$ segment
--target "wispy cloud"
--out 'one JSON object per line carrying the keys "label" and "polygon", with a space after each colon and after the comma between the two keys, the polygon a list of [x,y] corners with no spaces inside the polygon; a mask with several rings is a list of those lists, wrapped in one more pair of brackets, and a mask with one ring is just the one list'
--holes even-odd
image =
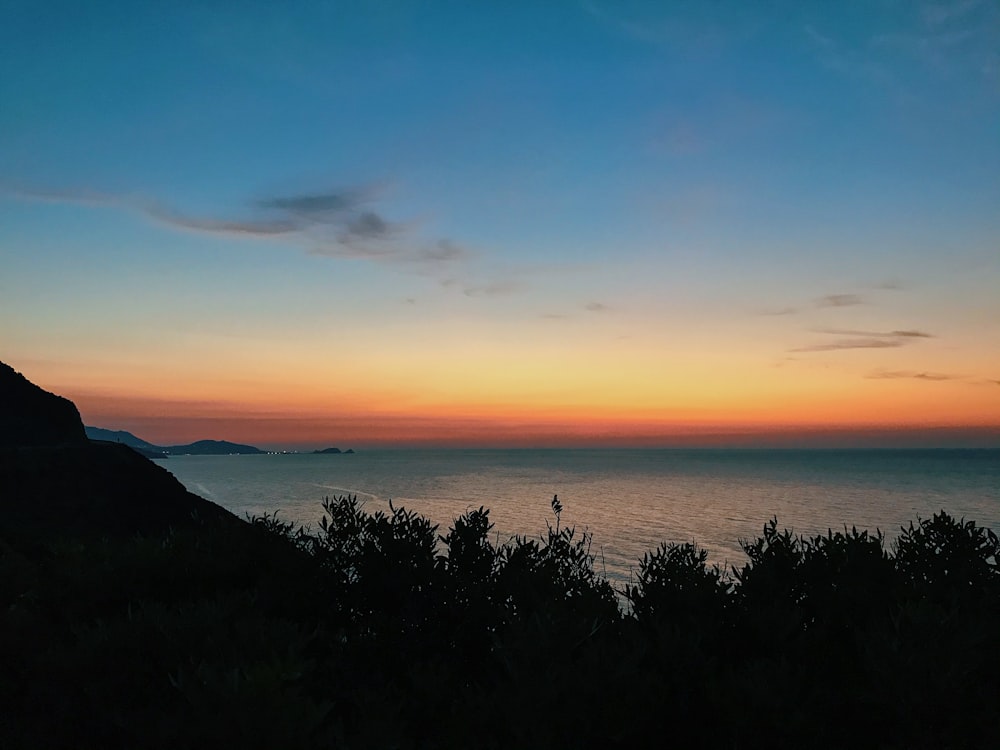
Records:
{"label": "wispy cloud", "polygon": [[197,217],[156,206],[138,204],[139,208],[150,217],[177,228],[202,232],[237,236],[266,238],[284,236],[308,247],[311,254],[330,257],[409,261],[433,257],[415,246],[407,223],[390,220],[373,207],[377,197],[371,189],[349,188],[318,193],[273,196],[250,203],[250,218],[214,217]]}
{"label": "wispy cloud", "polygon": [[316,217],[328,216],[341,214],[355,209],[370,199],[370,194],[366,191],[353,189],[334,192],[274,197],[258,200],[255,205],[264,210],[277,210],[312,219]]}
{"label": "wispy cloud", "polygon": [[902,338],[934,338],[933,334],[924,331],[916,330],[894,330],[886,332],[879,332],[848,329],[824,328],[816,328],[814,332],[827,334],[869,337]]}
{"label": "wispy cloud", "polygon": [[931,27],[937,27],[962,18],[979,8],[983,5],[983,0],[952,0],[943,2],[934,2],[923,5],[921,9],[921,17],[926,24]]}
{"label": "wispy cloud", "polygon": [[764,308],[756,311],[756,315],[767,316],[784,316],[796,314],[799,310],[794,307],[781,307],[779,308]]}
{"label": "wispy cloud", "polygon": [[855,338],[841,339],[808,345],[788,350],[792,352],[816,352],[857,349],[898,348],[922,339],[933,338],[933,334],[924,331],[912,329],[901,329],[882,332],[852,329],[824,328],[816,328],[812,332],[836,336],[847,336]]}
{"label": "wispy cloud", "polygon": [[904,371],[879,371],[866,375],[865,378],[870,379],[912,379],[928,381],[941,381],[962,380],[966,376],[952,374],[921,371]]}
{"label": "wispy cloud", "polygon": [[445,237],[429,243],[416,239],[413,223],[391,220],[375,208],[379,196],[374,189],[354,187],[320,192],[270,196],[250,202],[244,211],[228,215],[194,215],[148,200],[84,190],[40,190],[9,187],[3,191],[26,200],[116,208],[141,214],[154,222],[177,230],[230,237],[234,239],[281,239],[304,248],[309,254],[328,257],[414,264],[444,266],[469,259],[473,254],[462,245]]}
{"label": "wispy cloud", "polygon": [[610,307],[600,302],[594,301],[584,304],[584,309],[589,312],[599,313],[608,312],[612,309]]}
{"label": "wispy cloud", "polygon": [[864,299],[860,295],[844,293],[827,295],[816,300],[816,306],[820,308],[837,308],[861,305],[866,304]]}
{"label": "wispy cloud", "polygon": [[654,15],[647,13],[642,16],[624,14],[618,4],[596,0],[586,0],[581,5],[592,18],[611,32],[642,43],[687,51],[706,52],[721,49],[727,41],[735,36],[745,36],[749,31],[746,25],[735,25],[731,14],[723,19],[710,17],[710,13],[699,18],[691,17],[681,17],[678,12],[669,13],[670,5],[655,6],[662,11]]}
{"label": "wispy cloud", "polygon": [[141,209],[149,218],[166,225],[179,229],[205,233],[253,237],[273,237],[279,235],[285,235],[300,231],[300,227],[294,222],[280,219],[255,221],[250,219],[245,221],[185,216],[157,206],[147,206]]}
{"label": "wispy cloud", "polygon": [[866,37],[849,39],[836,35],[817,24],[807,24],[802,28],[805,38],[821,64],[833,71],[886,88],[898,95],[905,94],[912,83],[912,72],[916,66],[953,79],[960,77],[967,82],[980,77],[995,94],[995,80],[1000,71],[1000,53],[997,46],[997,30],[1000,25],[1000,6],[993,0],[945,0],[938,2],[901,4],[908,12],[894,14],[893,26],[884,26]]}
{"label": "wispy cloud", "polygon": [[446,238],[440,240],[432,246],[421,250],[418,254],[420,260],[433,261],[438,261],[459,260],[470,256],[471,254],[467,249]]}
{"label": "wispy cloud", "polygon": [[6,184],[0,184],[0,193],[24,200],[49,203],[68,203],[87,206],[123,206],[125,202],[121,197],[110,194],[92,190],[65,190],[37,188]]}
{"label": "wispy cloud", "polygon": [[886,67],[872,58],[865,48],[859,48],[842,43],[833,37],[821,31],[812,24],[806,24],[803,29],[806,40],[812,47],[821,65],[834,72],[848,77],[860,79],[869,83],[881,86],[888,86],[894,83],[893,77]]}
{"label": "wispy cloud", "polygon": [[818,352],[857,349],[870,349],[897,348],[908,344],[907,339],[893,338],[866,338],[864,339],[848,339],[831,342],[808,345],[789,349],[788,352]]}
{"label": "wispy cloud", "polygon": [[873,49],[897,54],[942,73],[969,75],[991,75],[997,72],[990,67],[996,61],[998,52],[996,32],[1000,23],[1000,6],[993,0],[947,0],[922,4],[920,9],[919,22],[908,27],[889,30],[873,37],[870,42]]}
{"label": "wispy cloud", "polygon": [[470,284],[463,286],[462,292],[469,297],[494,297],[508,295],[521,290],[524,285],[522,282],[512,279],[502,279],[494,281],[480,284]]}

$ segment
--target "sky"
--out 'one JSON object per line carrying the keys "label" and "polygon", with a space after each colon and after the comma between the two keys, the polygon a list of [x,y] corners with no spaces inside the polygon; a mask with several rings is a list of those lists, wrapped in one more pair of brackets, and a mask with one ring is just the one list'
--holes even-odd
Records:
{"label": "sky", "polygon": [[0,358],[41,386],[75,400],[87,425],[129,430],[159,445],[212,437],[279,449],[374,446],[1000,445],[1000,6],[993,0],[821,2],[409,2],[48,2],[5,0],[0,18]]}

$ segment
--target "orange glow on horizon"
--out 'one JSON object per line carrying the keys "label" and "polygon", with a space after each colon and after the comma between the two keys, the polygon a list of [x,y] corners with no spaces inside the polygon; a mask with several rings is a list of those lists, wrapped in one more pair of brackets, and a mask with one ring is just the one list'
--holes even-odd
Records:
{"label": "orange glow on horizon", "polygon": [[762,444],[775,440],[794,443],[797,437],[818,439],[825,435],[845,440],[880,431],[897,434],[971,431],[988,439],[1000,440],[1000,419],[981,410],[963,419],[934,418],[933,410],[906,409],[906,405],[867,411],[847,402],[828,403],[809,412],[787,403],[785,409],[758,407],[731,410],[702,408],[647,410],[625,410],[609,406],[551,406],[547,408],[481,405],[442,404],[436,408],[389,411],[358,408],[347,410],[288,410],[226,401],[180,402],[158,399],[118,399],[102,395],[70,393],[88,424],[130,431],[157,444],[175,444],[208,438],[285,448],[335,444],[347,447],[369,445],[475,445],[479,446],[666,445]]}

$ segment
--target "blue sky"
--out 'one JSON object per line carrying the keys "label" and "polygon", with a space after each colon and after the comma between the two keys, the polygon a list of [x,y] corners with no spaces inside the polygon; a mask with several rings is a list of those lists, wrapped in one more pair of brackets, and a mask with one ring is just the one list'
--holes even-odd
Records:
{"label": "blue sky", "polygon": [[[499,402],[524,415],[547,398],[578,415],[616,410],[600,393],[639,382],[667,431],[676,406],[693,402],[726,421],[685,384],[703,380],[699,366],[678,364],[677,382],[658,397],[642,373],[670,362],[709,363],[764,384],[776,368],[798,368],[803,389],[841,399],[857,423],[896,423],[908,403],[955,402],[930,421],[965,425],[977,400],[992,424],[1000,424],[1000,404],[990,387],[1000,369],[1000,6],[986,0],[841,3],[637,3],[577,2],[478,4],[381,1],[364,3],[7,3],[0,29],[0,339],[10,362],[54,387],[73,390],[90,420],[180,414],[185,389],[233,413],[289,387],[270,362],[278,359],[303,392],[319,393],[307,369],[329,375],[350,361],[351,381],[375,388],[360,400],[373,404],[391,391],[396,416],[422,408],[482,414]],[[486,369],[513,357],[543,361],[555,344],[563,356],[485,392],[426,404],[397,381],[393,367],[418,368],[468,354]],[[624,363],[624,376],[585,383],[563,404],[550,380],[560,361],[573,368],[604,353]],[[895,409],[870,411],[886,394],[853,390],[881,372],[911,380]],[[98,383],[119,383],[135,406],[109,411]],[[885,338],[832,332],[920,330],[929,336]],[[790,382],[743,397],[775,398]],[[322,348],[337,352],[339,362],[305,354]],[[253,382],[237,397],[231,383],[241,377]],[[227,343],[242,336],[258,343],[241,350]],[[358,336],[329,332],[348,321]],[[294,405],[275,401],[274,411],[291,415]],[[293,327],[301,347],[285,349]],[[818,375],[833,370],[844,388]]]}

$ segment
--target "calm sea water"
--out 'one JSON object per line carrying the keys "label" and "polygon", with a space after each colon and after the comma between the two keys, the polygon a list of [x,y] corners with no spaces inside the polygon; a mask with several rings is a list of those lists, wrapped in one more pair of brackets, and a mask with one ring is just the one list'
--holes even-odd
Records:
{"label": "calm sea water", "polygon": [[627,580],[642,555],[664,541],[694,541],[708,550],[713,562],[735,564],[745,560],[738,539],[756,536],[772,516],[797,533],[812,534],[852,527],[882,530],[892,540],[901,526],[942,509],[1000,531],[1000,450],[821,451],[758,450],[577,450],[374,450],[345,455],[182,456],[161,461],[189,490],[242,515],[277,511],[283,519],[317,527],[323,497],[346,493],[357,494],[369,510],[388,509],[388,501],[418,511],[440,525],[440,534],[466,509],[487,506],[501,541],[514,534],[540,535],[553,518],[549,503],[556,493],[564,507],[562,522],[592,533],[597,565],[614,581]]}

